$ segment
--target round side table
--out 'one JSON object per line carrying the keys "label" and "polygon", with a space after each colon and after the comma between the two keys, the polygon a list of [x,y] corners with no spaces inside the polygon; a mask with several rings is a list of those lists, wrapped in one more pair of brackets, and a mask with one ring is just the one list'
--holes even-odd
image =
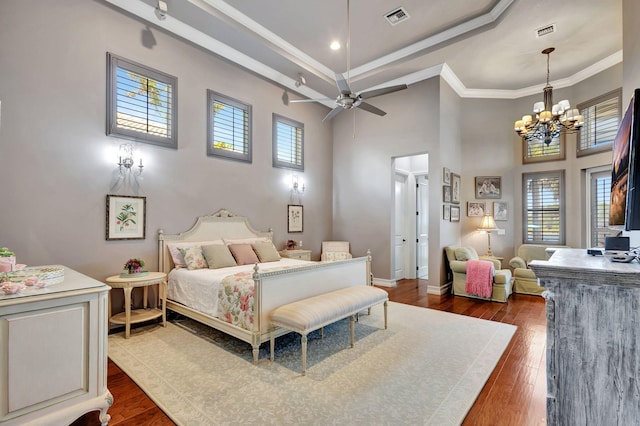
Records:
{"label": "round side table", "polygon": [[[150,272],[146,275],[141,277],[120,277],[120,275],[109,276],[105,281],[113,288],[120,288],[124,290],[124,296],[125,312],[111,316],[111,291],[109,299],[109,324],[125,324],[125,338],[129,338],[131,324],[138,323],[161,317],[162,317],[162,325],[166,328],[166,297],[167,285],[166,274],[162,272]],[[159,297],[161,306],[159,308],[147,309],[148,299],[148,287],[159,283]],[[143,309],[131,309],[131,296],[132,290],[137,287],[143,287]]]}

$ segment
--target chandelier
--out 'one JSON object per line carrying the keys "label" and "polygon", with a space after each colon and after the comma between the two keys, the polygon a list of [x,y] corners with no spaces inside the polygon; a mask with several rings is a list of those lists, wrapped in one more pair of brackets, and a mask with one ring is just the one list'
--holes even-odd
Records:
{"label": "chandelier", "polygon": [[546,85],[543,90],[544,102],[535,102],[533,110],[535,115],[535,119],[530,115],[523,116],[521,120],[517,120],[514,125],[514,129],[518,135],[522,137],[528,142],[538,140],[542,140],[548,146],[554,138],[558,137],[561,131],[572,133],[578,130],[584,124],[584,118],[580,113],[578,109],[572,109],[568,100],[562,100],[557,104],[553,104],[553,89],[549,82],[549,56],[556,48],[550,47],[540,53],[547,55],[547,76]]}

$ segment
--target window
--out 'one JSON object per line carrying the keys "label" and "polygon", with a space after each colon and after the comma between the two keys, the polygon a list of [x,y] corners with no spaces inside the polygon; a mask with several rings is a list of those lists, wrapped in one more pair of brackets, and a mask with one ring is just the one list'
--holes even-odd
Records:
{"label": "window", "polygon": [[563,131],[559,136],[553,138],[549,145],[545,144],[543,139],[535,139],[531,141],[528,141],[522,138],[523,144],[523,164],[534,163],[538,162],[564,160],[565,158],[565,143],[566,137]]}
{"label": "window", "polygon": [[208,105],[208,126],[207,155],[223,157],[248,162],[252,162],[251,121],[251,106],[212,91],[208,89],[207,93]]}
{"label": "window", "polygon": [[578,133],[577,154],[579,156],[588,155],[612,149],[612,144],[617,132],[620,123],[621,111],[621,88],[599,97],[588,101],[577,106],[584,118],[584,124]]}
{"label": "window", "polygon": [[589,220],[590,233],[589,235],[590,239],[587,243],[587,247],[604,247],[604,238],[607,236],[615,236],[619,232],[609,229],[609,214],[611,186],[611,170],[602,171],[589,173],[590,177],[590,213]]}
{"label": "window", "polygon": [[107,134],[146,143],[177,148],[177,128],[175,107],[177,80],[176,78],[108,53],[107,58],[108,63]]}
{"label": "window", "polygon": [[304,126],[303,124],[273,113],[273,167],[289,168],[304,171]]}
{"label": "window", "polygon": [[556,244],[561,245],[565,244],[564,221],[564,171],[557,171],[523,174],[523,192],[524,198],[523,219],[523,242],[533,244]]}

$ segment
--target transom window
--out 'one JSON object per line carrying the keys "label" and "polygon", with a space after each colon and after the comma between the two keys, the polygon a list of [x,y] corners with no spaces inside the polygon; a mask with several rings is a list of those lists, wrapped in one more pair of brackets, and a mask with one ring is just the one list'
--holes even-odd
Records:
{"label": "transom window", "polygon": [[107,57],[109,73],[108,79],[107,114],[107,134],[146,143],[177,148],[177,128],[175,107],[177,79],[161,72],[108,53]]}
{"label": "transom window", "polygon": [[584,123],[579,132],[577,147],[577,156],[593,154],[611,149],[620,123],[621,111],[621,89],[618,89],[588,101],[577,106],[584,118]]}
{"label": "transom window", "polygon": [[566,137],[563,132],[561,134],[553,138],[549,145],[545,144],[543,139],[536,139],[529,141],[522,138],[523,144],[523,164],[533,163],[547,161],[565,160],[565,141]]}
{"label": "transom window", "polygon": [[278,167],[294,169],[304,171],[304,125],[296,121],[284,117],[274,113],[273,116],[273,167]]}
{"label": "transom window", "polygon": [[210,90],[208,90],[208,129],[207,154],[211,156],[218,156],[248,162],[252,162],[251,119],[252,106]]}
{"label": "transom window", "polygon": [[564,200],[564,170],[547,172],[529,173],[523,174],[523,193],[524,197],[523,220],[523,242],[534,244],[565,244],[565,226],[564,217],[565,213]]}

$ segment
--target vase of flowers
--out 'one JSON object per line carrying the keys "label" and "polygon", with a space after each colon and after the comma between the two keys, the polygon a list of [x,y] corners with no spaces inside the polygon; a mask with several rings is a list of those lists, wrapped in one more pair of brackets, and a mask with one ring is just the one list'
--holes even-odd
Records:
{"label": "vase of flowers", "polygon": [[11,251],[5,247],[0,247],[0,272],[10,272],[15,270],[16,260],[15,253]]}
{"label": "vase of flowers", "polygon": [[130,258],[124,265],[124,270],[126,270],[119,275],[122,277],[128,277],[135,276],[139,277],[141,276],[148,275],[148,272],[142,270],[141,268],[145,266],[145,262],[141,259],[137,258]]}

